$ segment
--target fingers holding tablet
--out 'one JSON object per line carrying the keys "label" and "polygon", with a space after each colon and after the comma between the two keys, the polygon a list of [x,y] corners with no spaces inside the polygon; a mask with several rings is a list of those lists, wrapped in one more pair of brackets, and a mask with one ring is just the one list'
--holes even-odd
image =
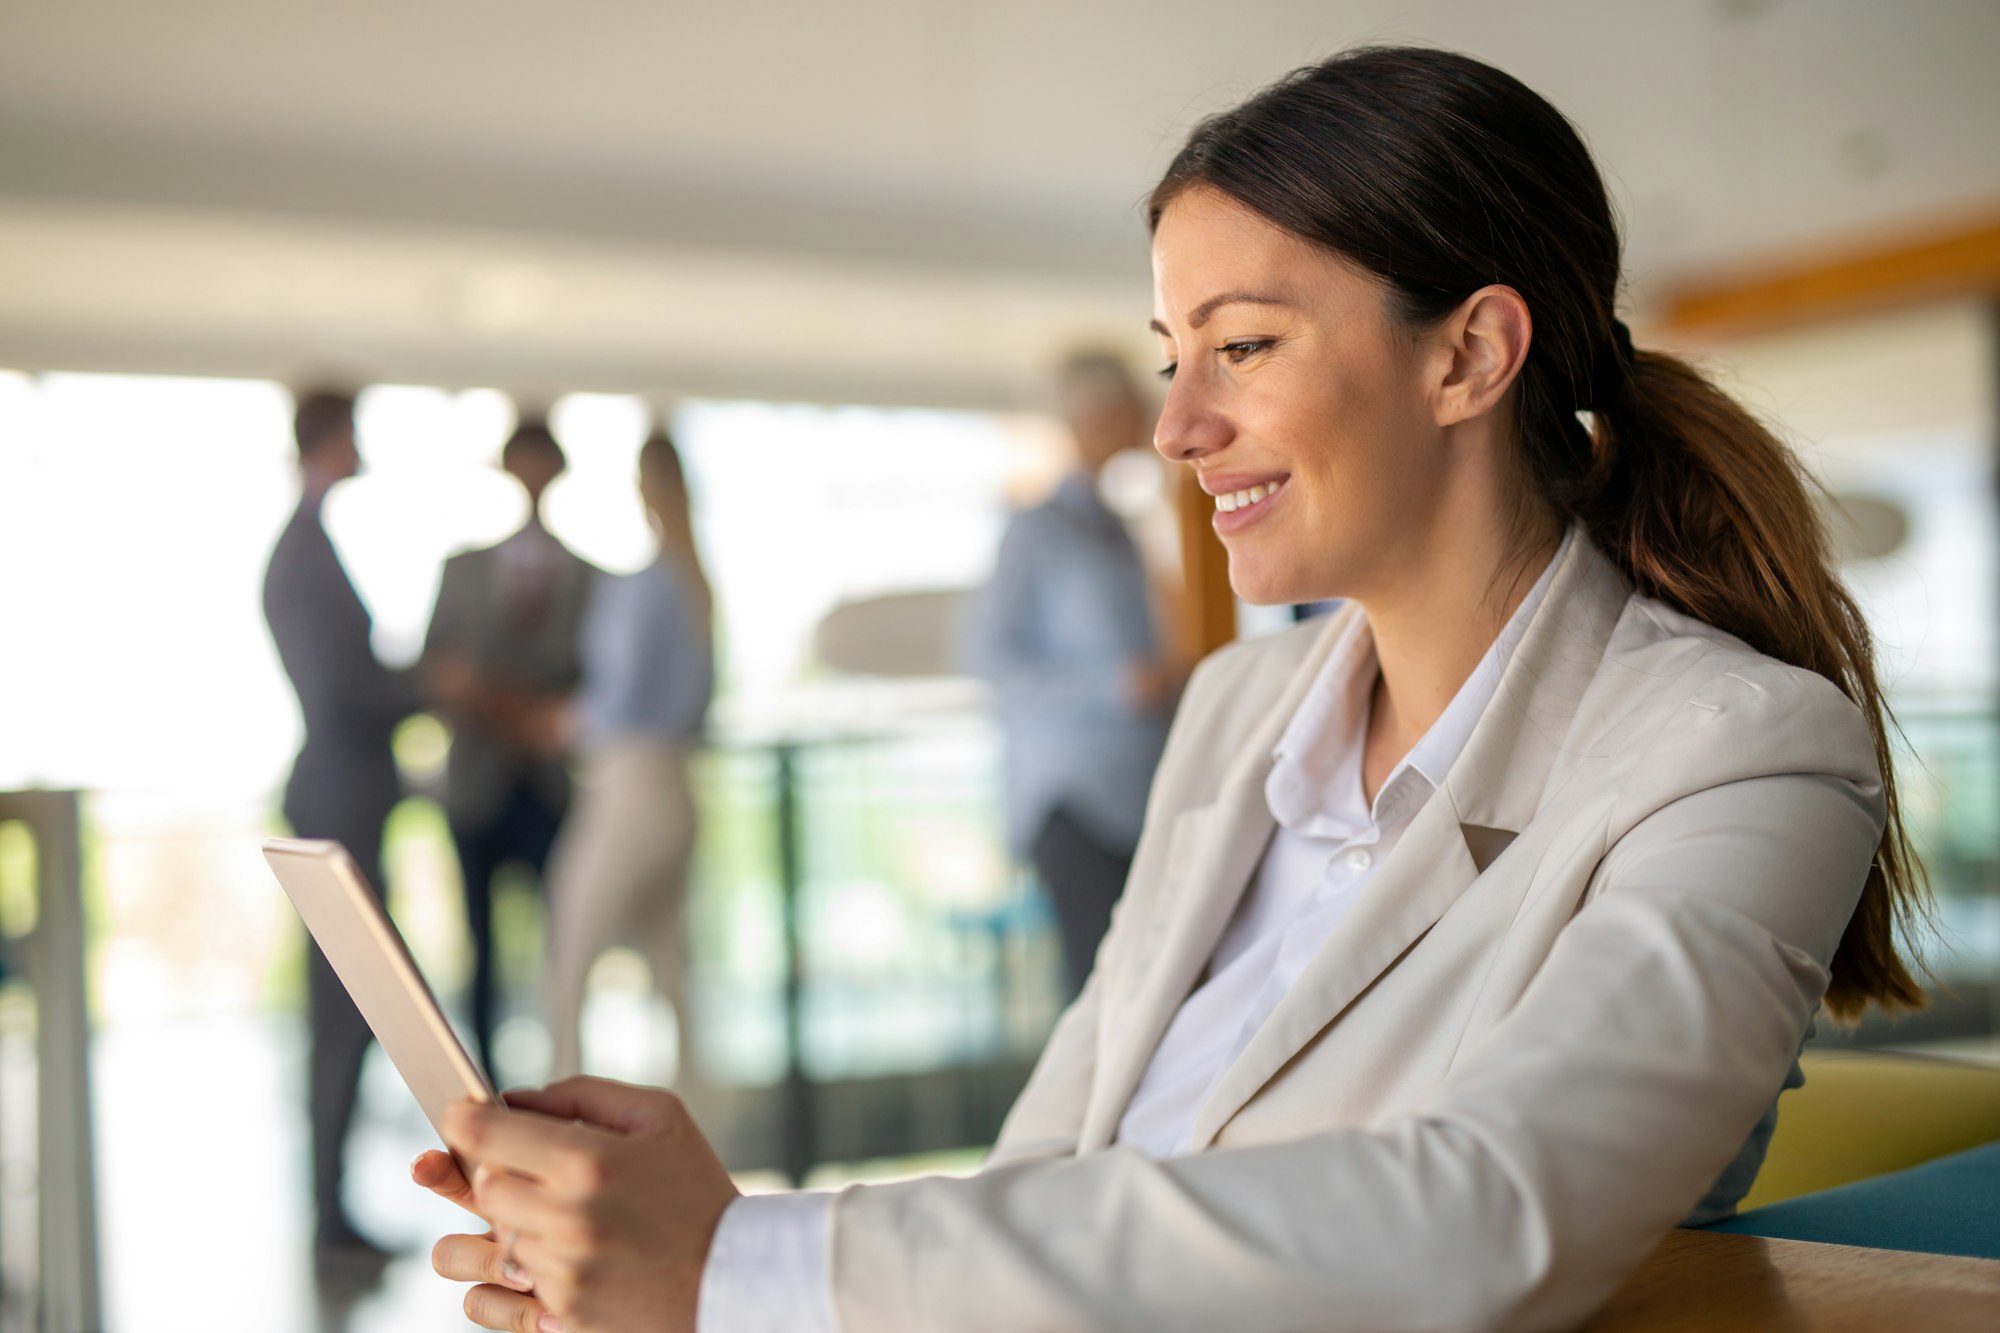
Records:
{"label": "fingers holding tablet", "polygon": [[411,1173],[413,1181],[450,1202],[476,1213],[475,1196],[470,1182],[450,1154],[439,1149],[429,1149],[419,1154],[412,1163]]}
{"label": "fingers holding tablet", "polygon": [[[507,1109],[462,1098],[447,1109],[441,1129],[447,1143],[462,1159],[483,1164],[488,1171],[532,1178],[567,1194],[587,1194],[600,1184],[602,1148],[614,1139],[609,1132],[581,1122],[553,1117],[534,1111]],[[476,1168],[471,1182],[477,1192],[484,1185]]]}
{"label": "fingers holding tablet", "polygon": [[437,1242],[431,1255],[434,1270],[449,1280],[500,1285],[522,1293],[532,1292],[534,1285],[532,1277],[518,1264],[506,1257],[502,1246],[490,1232],[485,1235],[447,1235]]}

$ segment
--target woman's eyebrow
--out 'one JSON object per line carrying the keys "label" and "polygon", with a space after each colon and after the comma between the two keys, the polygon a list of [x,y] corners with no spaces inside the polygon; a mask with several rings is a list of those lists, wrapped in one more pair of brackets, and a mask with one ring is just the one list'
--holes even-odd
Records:
{"label": "woman's eyebrow", "polygon": [[[1198,329],[1204,325],[1217,309],[1230,304],[1248,304],[1272,306],[1290,306],[1290,302],[1278,297],[1244,292],[1229,292],[1212,297],[1198,305],[1191,313],[1188,320],[1190,327]],[[1150,322],[1150,328],[1163,336],[1171,336],[1160,320],[1155,319]]]}

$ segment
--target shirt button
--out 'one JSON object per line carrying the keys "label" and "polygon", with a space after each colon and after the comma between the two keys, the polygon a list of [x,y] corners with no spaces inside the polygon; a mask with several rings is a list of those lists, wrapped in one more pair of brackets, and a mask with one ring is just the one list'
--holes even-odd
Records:
{"label": "shirt button", "polygon": [[1372,865],[1374,857],[1371,851],[1364,847],[1358,847],[1349,851],[1346,858],[1349,868],[1356,873],[1367,871]]}

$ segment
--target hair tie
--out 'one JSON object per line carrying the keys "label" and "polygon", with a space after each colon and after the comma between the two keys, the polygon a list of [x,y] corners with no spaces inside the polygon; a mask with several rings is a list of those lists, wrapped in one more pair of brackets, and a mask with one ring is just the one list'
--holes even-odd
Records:
{"label": "hair tie", "polygon": [[1586,410],[1600,410],[1612,401],[1628,380],[1635,363],[1636,355],[1628,326],[1621,320],[1614,318],[1611,325],[1612,335],[1610,347],[1599,352],[1592,372],[1588,400],[1584,405]]}

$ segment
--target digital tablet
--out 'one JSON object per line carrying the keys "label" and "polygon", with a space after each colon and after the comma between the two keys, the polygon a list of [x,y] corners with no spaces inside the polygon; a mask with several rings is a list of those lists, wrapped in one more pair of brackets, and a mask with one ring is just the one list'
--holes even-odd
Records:
{"label": "digital tablet", "polygon": [[265,857],[319,947],[434,1128],[440,1130],[447,1105],[462,1097],[497,1104],[493,1088],[454,1034],[392,921],[343,845],[329,840],[269,839],[262,844]]}

